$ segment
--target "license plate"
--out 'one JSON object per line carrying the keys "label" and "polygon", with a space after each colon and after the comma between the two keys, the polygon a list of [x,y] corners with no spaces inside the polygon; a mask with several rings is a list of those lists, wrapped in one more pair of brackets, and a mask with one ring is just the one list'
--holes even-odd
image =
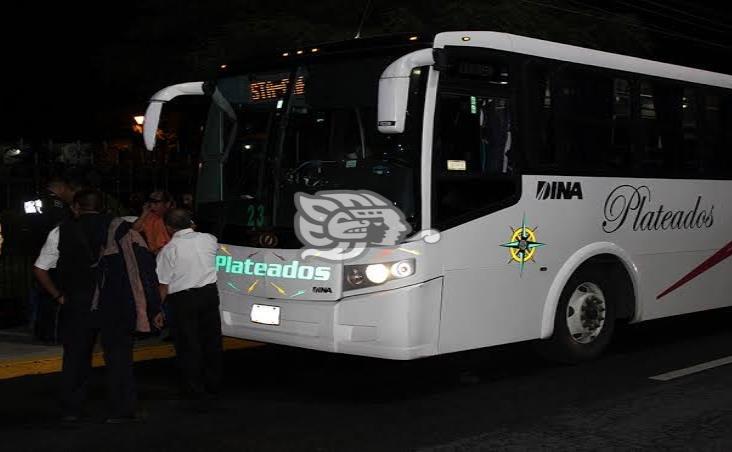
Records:
{"label": "license plate", "polygon": [[280,307],[271,306],[254,304],[252,307],[250,317],[251,321],[257,323],[271,325],[280,325]]}

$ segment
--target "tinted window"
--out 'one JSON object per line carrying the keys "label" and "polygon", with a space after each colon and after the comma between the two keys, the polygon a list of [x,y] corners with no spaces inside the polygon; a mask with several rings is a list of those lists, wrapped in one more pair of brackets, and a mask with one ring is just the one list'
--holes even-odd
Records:
{"label": "tinted window", "polygon": [[522,167],[523,172],[537,174],[559,174],[673,178],[713,178],[732,176],[732,97],[725,91],[680,82],[533,58],[524,63],[525,84],[521,93],[524,123],[525,160]]}
{"label": "tinted window", "polygon": [[437,228],[445,228],[477,217],[509,203],[517,193],[517,184],[514,176],[514,115],[512,109],[510,80],[507,67],[489,62],[473,62],[456,65],[457,73],[449,73],[443,80],[438,96],[435,123],[433,154],[434,190],[433,218]]}
{"label": "tinted window", "polygon": [[682,144],[680,158],[680,170],[682,176],[695,177],[702,177],[708,173],[708,165],[710,161],[705,160],[700,133],[700,120],[699,116],[700,102],[698,98],[696,89],[688,87],[683,90],[681,123],[682,127]]}
{"label": "tinted window", "polygon": [[539,64],[529,68],[529,84],[525,96],[527,100],[529,112],[527,140],[533,148],[527,152],[527,170],[532,171],[572,174],[603,174],[607,168],[619,168],[628,164],[631,136],[629,86],[627,81],[614,79],[601,71],[568,64]]}

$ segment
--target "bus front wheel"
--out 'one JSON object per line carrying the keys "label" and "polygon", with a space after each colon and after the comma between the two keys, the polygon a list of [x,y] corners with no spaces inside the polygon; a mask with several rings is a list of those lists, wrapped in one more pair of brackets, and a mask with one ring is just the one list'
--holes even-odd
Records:
{"label": "bus front wheel", "polygon": [[569,280],[563,290],[555,314],[554,331],[551,338],[540,343],[540,351],[548,358],[559,362],[576,363],[592,359],[601,354],[609,344],[614,330],[616,313],[611,283],[599,267],[580,268]]}

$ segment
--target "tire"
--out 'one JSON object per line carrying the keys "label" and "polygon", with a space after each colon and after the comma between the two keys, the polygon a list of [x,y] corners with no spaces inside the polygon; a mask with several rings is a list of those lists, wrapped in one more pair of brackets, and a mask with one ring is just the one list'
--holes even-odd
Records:
{"label": "tire", "polygon": [[593,359],[599,356],[609,345],[615,328],[616,312],[616,297],[614,293],[612,281],[598,266],[579,268],[567,282],[560,297],[554,319],[554,331],[552,337],[539,343],[539,352],[550,360],[573,364]]}

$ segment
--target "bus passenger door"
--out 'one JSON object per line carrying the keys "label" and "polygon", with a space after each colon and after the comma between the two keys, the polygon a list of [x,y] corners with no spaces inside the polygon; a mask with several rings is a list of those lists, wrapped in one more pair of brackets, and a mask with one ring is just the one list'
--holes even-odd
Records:
{"label": "bus passenger door", "polygon": [[539,310],[512,302],[512,296],[519,296],[526,288],[517,282],[523,270],[507,264],[510,255],[502,244],[511,242],[511,228],[521,226],[522,217],[515,207],[521,193],[521,182],[515,170],[515,137],[514,90],[510,58],[485,49],[461,49],[447,49],[447,65],[440,73],[434,125],[433,160],[432,225],[442,232],[441,245],[445,278],[444,282],[439,351],[443,353],[520,340],[531,335],[526,317],[539,315]]}

